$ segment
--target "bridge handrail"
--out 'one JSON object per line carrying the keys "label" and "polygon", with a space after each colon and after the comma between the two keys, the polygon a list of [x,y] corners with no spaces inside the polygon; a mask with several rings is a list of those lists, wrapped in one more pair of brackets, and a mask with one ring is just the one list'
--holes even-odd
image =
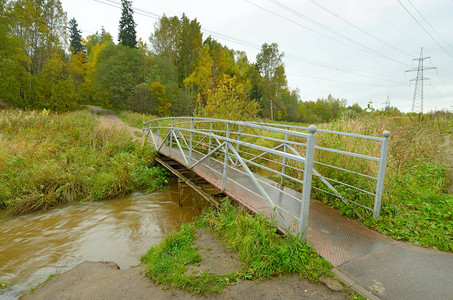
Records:
{"label": "bridge handrail", "polygon": [[[267,152],[268,153],[273,154],[297,161],[301,162],[305,162],[305,158],[304,157],[298,156],[280,151],[271,149],[257,145],[245,142],[239,141],[238,140],[222,136],[204,132],[196,130],[192,130],[187,128],[179,128],[176,130],[195,133],[199,133],[209,137],[213,137],[230,143],[237,144],[241,146],[248,147],[258,150]],[[284,140],[281,141],[284,142]],[[290,143],[289,140],[288,143]]]}
{"label": "bridge handrail", "polygon": [[[381,158],[357,153],[340,150],[323,147],[315,145],[315,149],[320,150],[351,156],[377,162],[381,162]],[[279,130],[272,130],[275,128],[270,127],[266,127],[250,126],[244,122],[244,123],[236,123],[229,123],[232,124],[238,124],[254,128],[277,132],[282,133],[286,133],[289,131]],[[209,134],[200,130],[193,130],[186,128],[180,128],[180,130],[189,131],[187,132],[193,131],[194,133],[198,133],[202,134],[209,135]],[[294,131],[290,131],[292,135],[306,138],[309,134],[306,134]],[[306,144],[289,141],[286,141],[286,143],[295,145],[306,146]],[[285,140],[266,137],[269,140],[285,142]],[[192,122],[182,122],[180,123],[175,123],[174,126],[179,125],[185,124],[189,124]],[[161,129],[168,129],[173,128],[168,126],[160,126]],[[252,134],[241,133],[241,135],[248,136],[257,136]],[[153,127],[146,127],[143,129],[154,129],[159,127]],[[372,140],[380,141],[384,140],[384,138],[378,138]],[[157,121],[162,120],[167,118],[161,119],[154,119]],[[236,134],[236,132],[232,132],[230,133]],[[222,123],[228,123],[227,121]],[[333,131],[328,133],[334,133]],[[360,137],[359,135],[354,137]]]}
{"label": "bridge handrail", "polygon": [[[223,123],[228,124],[226,123],[245,126],[253,128],[266,130],[275,132],[284,133],[288,132],[288,130],[284,130],[271,126],[267,126],[264,124],[260,124],[253,122],[235,121],[222,119],[218,119],[201,117],[167,117],[165,118],[154,119],[143,123],[143,127],[144,126],[153,122],[175,119],[185,119],[202,120],[206,122],[210,122]],[[310,135],[307,133],[303,133],[295,131],[291,131],[292,135],[306,138]],[[184,122],[180,124],[189,124],[192,122]],[[307,129],[308,132],[308,126]]]}
{"label": "bridge handrail", "polygon": [[[310,159],[313,163],[332,168],[342,172],[349,172],[370,179],[377,180],[374,193],[356,186],[320,174],[313,169],[313,174],[323,182],[334,193],[326,192],[339,198],[346,204],[352,203],[373,211],[374,219],[379,216],[382,197],[383,183],[388,145],[389,132],[384,132],[382,137],[376,137],[330,130],[317,129],[310,134],[310,127],[282,124],[259,122],[249,122],[199,117],[165,117],[151,120],[143,123],[143,132],[148,131],[153,138],[152,132],[157,132],[158,143],[154,142],[159,145],[159,131],[168,132],[165,138],[170,144],[171,150],[171,141],[174,137],[178,147],[182,153],[184,148],[189,151],[189,168],[193,151],[202,154],[204,150],[200,151],[196,149],[205,139],[209,139],[209,150],[211,150],[211,140],[215,140],[221,145],[217,147],[216,151],[220,148],[237,156],[248,154],[249,159],[237,157],[236,164],[240,160],[265,170],[272,171],[281,177],[281,185],[289,177],[285,172],[285,168],[304,173],[304,168],[299,168],[295,165],[287,164],[286,160],[307,164],[307,158],[299,154],[300,147],[305,147],[307,154],[309,148],[308,141],[315,131],[329,134],[353,137],[382,143],[379,157],[331,148],[314,145],[312,150],[325,151],[379,163],[378,173],[376,177],[347,169],[343,165],[337,166],[314,160],[314,156]],[[374,196],[374,208],[346,199],[334,188],[330,182],[344,186]],[[262,155],[271,155],[282,158],[284,162],[274,161],[281,167],[281,171],[276,171],[252,161],[257,158],[273,162]],[[258,145],[240,140],[245,137],[262,138],[280,146],[272,148]],[[265,136],[241,129],[245,127],[262,130],[266,132],[273,132],[285,135],[285,139],[274,136]],[[210,123],[210,128],[194,128],[195,124]],[[178,138],[175,134],[169,132],[179,132],[183,144],[179,144]],[[244,151],[246,149],[255,149],[251,152],[262,151],[260,155]],[[296,138],[308,139],[306,144]],[[288,136],[295,136],[296,140],[290,140]],[[237,125],[235,130],[230,129],[231,125]],[[320,191],[327,192],[319,187],[313,187]],[[302,181],[293,177],[294,183]],[[231,160],[226,153],[225,160]],[[378,149],[370,148],[371,153]],[[213,124],[225,124],[216,126],[215,130]],[[196,135],[199,140],[194,140]],[[233,139],[230,135],[237,136]],[[172,123],[164,125],[168,121]],[[282,152],[279,148],[285,148]],[[234,150],[233,144],[237,147]],[[226,144],[230,145],[228,149]],[[308,131],[308,133],[300,131]]]}
{"label": "bridge handrail", "polygon": [[[370,136],[359,134],[349,133],[317,128],[317,132],[327,133],[346,136],[354,137],[371,140],[378,141],[383,141],[386,139],[383,137],[378,137]],[[257,122],[253,122],[251,123],[261,124],[269,126],[282,127],[287,128],[291,128],[303,130],[307,130],[308,132],[308,127],[293,125],[281,124],[275,123]]]}

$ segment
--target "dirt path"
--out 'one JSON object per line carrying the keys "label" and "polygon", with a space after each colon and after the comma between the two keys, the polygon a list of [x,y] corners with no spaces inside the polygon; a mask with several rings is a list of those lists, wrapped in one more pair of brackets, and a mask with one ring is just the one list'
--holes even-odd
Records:
{"label": "dirt path", "polygon": [[123,121],[116,115],[115,111],[111,110],[104,109],[98,106],[86,105],[94,114],[100,117],[103,122],[113,125],[126,128],[128,130],[129,130],[134,139],[141,139],[137,137],[136,133],[142,133],[142,130],[139,129],[134,127],[130,126]]}
{"label": "dirt path", "polygon": [[[347,293],[343,291],[333,291],[322,283],[314,284],[307,280],[301,280],[296,276],[276,278],[262,282],[244,281],[225,289],[218,295],[195,296],[182,291],[155,284],[145,274],[146,266],[142,265],[125,270],[121,270],[114,262],[95,262],[85,261],[70,270],[55,277],[31,294],[21,298],[25,300],[50,299],[179,299],[246,299],[250,300],[261,299],[347,299]],[[197,233],[196,244],[202,256],[202,264],[189,267],[188,272],[196,272],[207,271],[218,274],[234,272],[242,267],[235,253],[228,252],[222,243],[216,239],[210,231],[200,229]]]}

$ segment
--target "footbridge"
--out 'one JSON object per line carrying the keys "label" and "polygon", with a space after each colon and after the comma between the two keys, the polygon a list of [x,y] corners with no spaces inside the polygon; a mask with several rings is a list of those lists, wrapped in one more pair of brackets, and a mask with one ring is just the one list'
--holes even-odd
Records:
{"label": "footbridge", "polygon": [[[361,226],[312,198],[324,201],[329,201],[345,212],[363,218],[367,214],[376,219],[380,215],[389,133],[385,131],[382,137],[377,137],[319,129],[312,125],[308,127],[268,123],[233,121],[207,118],[178,117],[156,119],[143,123],[143,134],[160,155],[159,161],[168,169],[188,183],[207,199],[215,199],[209,195],[227,195],[251,211],[263,214],[276,221],[281,232],[290,231],[310,240],[318,252],[335,266],[393,244],[389,239]],[[211,189],[200,188],[206,183],[210,183]],[[193,176],[186,175],[193,172],[197,179],[192,181]]]}

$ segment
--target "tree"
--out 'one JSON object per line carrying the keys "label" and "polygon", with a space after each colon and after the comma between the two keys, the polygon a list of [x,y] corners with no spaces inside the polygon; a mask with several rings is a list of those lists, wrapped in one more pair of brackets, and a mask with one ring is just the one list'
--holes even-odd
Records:
{"label": "tree", "polygon": [[29,80],[29,74],[24,67],[27,63],[27,57],[21,47],[21,41],[12,34],[14,19],[11,13],[11,4],[4,0],[0,0],[0,83],[0,106],[6,103],[21,107],[27,106],[29,89],[25,89],[24,86]]}
{"label": "tree", "polygon": [[137,49],[138,49],[141,56],[142,62],[142,70],[143,74],[148,74],[151,72],[152,68],[152,63],[153,59],[151,51],[148,48],[147,44],[140,38],[139,39],[137,45]]}
{"label": "tree", "polygon": [[84,47],[82,43],[81,32],[78,28],[78,24],[74,17],[69,22],[70,41],[70,45],[72,53],[75,54],[82,52]]}
{"label": "tree", "polygon": [[135,86],[131,94],[131,101],[130,99],[131,108],[133,111],[141,113],[153,114],[154,113],[153,109],[156,105],[155,101],[153,97],[150,85],[147,83],[142,83]]}
{"label": "tree", "polygon": [[84,89],[84,81],[86,76],[87,64],[87,59],[86,55],[82,52],[77,52],[79,53],[73,54],[70,58],[68,68],[70,74],[74,82],[75,87],[77,92],[80,96],[84,94],[83,87]]}
{"label": "tree", "polygon": [[342,99],[334,98],[331,94],[326,98],[319,98],[315,101],[299,102],[299,120],[304,122],[313,123],[323,123],[332,121],[336,118],[340,117],[346,106],[346,100]]}
{"label": "tree", "polygon": [[153,82],[151,85],[151,89],[152,95],[155,100],[157,104],[156,112],[159,117],[163,117],[167,115],[168,115],[171,104],[168,100],[166,96],[166,93],[165,86],[158,82]]}
{"label": "tree", "polygon": [[235,66],[234,51],[230,50],[225,46],[223,46],[218,42],[210,37],[208,37],[203,43],[204,46],[209,45],[209,53],[213,60],[213,69],[212,71],[214,83],[223,78],[223,74],[234,76]]}
{"label": "tree", "polygon": [[177,65],[180,72],[180,82],[182,83],[184,79],[188,77],[193,71],[195,62],[199,54],[200,50],[202,46],[202,39],[201,26],[196,19],[190,21],[184,14],[181,21],[181,36],[178,49],[178,61]]}
{"label": "tree", "polygon": [[137,43],[136,30],[135,31],[136,24],[133,18],[132,2],[125,0],[121,0],[122,8],[122,13],[121,18],[119,24],[119,31],[118,42],[123,45],[133,48],[136,48]]}
{"label": "tree", "polygon": [[106,33],[100,34],[97,31],[96,33],[87,37],[86,47],[87,51],[88,59],[84,66],[84,72],[83,81],[82,85],[78,91],[82,93],[82,97],[88,101],[92,101],[95,99],[101,101],[101,99],[105,99],[105,96],[95,79],[98,71],[99,57],[102,50],[109,45],[114,45],[113,40],[110,34]]}
{"label": "tree", "polygon": [[164,56],[168,59],[175,65],[178,56],[178,52],[181,35],[182,28],[181,27],[181,22],[178,17],[175,16],[170,18],[166,17],[165,13],[159,21],[155,23],[154,28],[154,32],[149,39],[155,54]]}
{"label": "tree", "polygon": [[290,91],[289,88],[285,88],[281,96],[281,102],[280,100],[281,108],[281,109],[277,119],[281,120],[285,120],[293,122],[297,121],[299,116],[298,113],[299,108],[298,103],[299,99],[298,90]]}
{"label": "tree", "polygon": [[133,89],[136,85],[144,81],[144,76],[142,66],[142,58],[138,49],[131,48],[126,46],[110,44],[105,47],[99,54],[99,60],[96,71],[95,80],[95,85],[99,91],[96,96],[101,103],[112,104],[120,108],[128,108],[130,96]]}
{"label": "tree", "polygon": [[233,120],[250,120],[255,118],[258,112],[259,105],[257,101],[249,99],[247,91],[242,84],[236,82],[236,78],[224,75],[222,79],[214,89],[208,91],[208,93],[206,105],[201,107],[198,114],[204,117],[228,119]]}
{"label": "tree", "polygon": [[77,104],[74,84],[72,79],[69,74],[67,66],[60,56],[54,53],[49,59],[47,59],[38,77],[36,93],[37,93],[37,99],[35,106],[39,108],[45,108],[53,110],[66,111],[76,108]]}
{"label": "tree", "polygon": [[23,49],[30,59],[26,69],[32,74],[38,74],[45,61],[56,51],[61,50],[66,43],[66,25],[67,27],[66,13],[63,11],[60,0],[49,0],[45,1],[39,0],[18,0],[13,3],[13,14],[15,18],[13,33],[15,35],[23,40],[22,45]]}
{"label": "tree", "polygon": [[200,101],[201,99],[201,104],[204,104],[206,98],[207,90],[211,87],[212,83],[212,74],[213,60],[209,53],[210,46],[208,44],[202,48],[198,57],[196,61],[193,73],[184,80],[184,84],[188,90],[193,90],[197,96]]}
{"label": "tree", "polygon": [[286,78],[284,66],[282,59],[284,55],[283,53],[279,53],[278,44],[274,43],[270,44],[264,43],[262,46],[261,51],[256,58],[256,65],[263,79],[262,82],[265,100],[267,100],[266,103],[269,103],[270,115],[272,121],[274,118],[274,102],[278,99],[286,84]]}

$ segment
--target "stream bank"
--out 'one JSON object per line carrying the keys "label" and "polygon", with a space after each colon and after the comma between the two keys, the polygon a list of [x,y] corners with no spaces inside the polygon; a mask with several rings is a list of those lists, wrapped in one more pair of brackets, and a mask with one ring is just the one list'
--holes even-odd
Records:
{"label": "stream bank", "polygon": [[[95,262],[85,261],[68,271],[55,277],[31,294],[20,298],[24,300],[55,299],[119,299],[168,299],[172,300],[199,299],[247,299],[251,300],[292,299],[349,299],[348,293],[344,291],[341,285],[329,289],[326,284],[319,283],[315,284],[306,279],[302,280],[297,275],[277,277],[258,282],[245,280],[226,288],[219,294],[194,295],[184,291],[153,283],[146,275],[146,265],[139,265],[122,271],[114,262]],[[211,231],[197,231],[196,244],[202,256],[201,263],[195,267],[198,271],[203,270],[220,273],[229,272],[241,267],[236,254],[226,250],[224,244],[215,237]]]}

